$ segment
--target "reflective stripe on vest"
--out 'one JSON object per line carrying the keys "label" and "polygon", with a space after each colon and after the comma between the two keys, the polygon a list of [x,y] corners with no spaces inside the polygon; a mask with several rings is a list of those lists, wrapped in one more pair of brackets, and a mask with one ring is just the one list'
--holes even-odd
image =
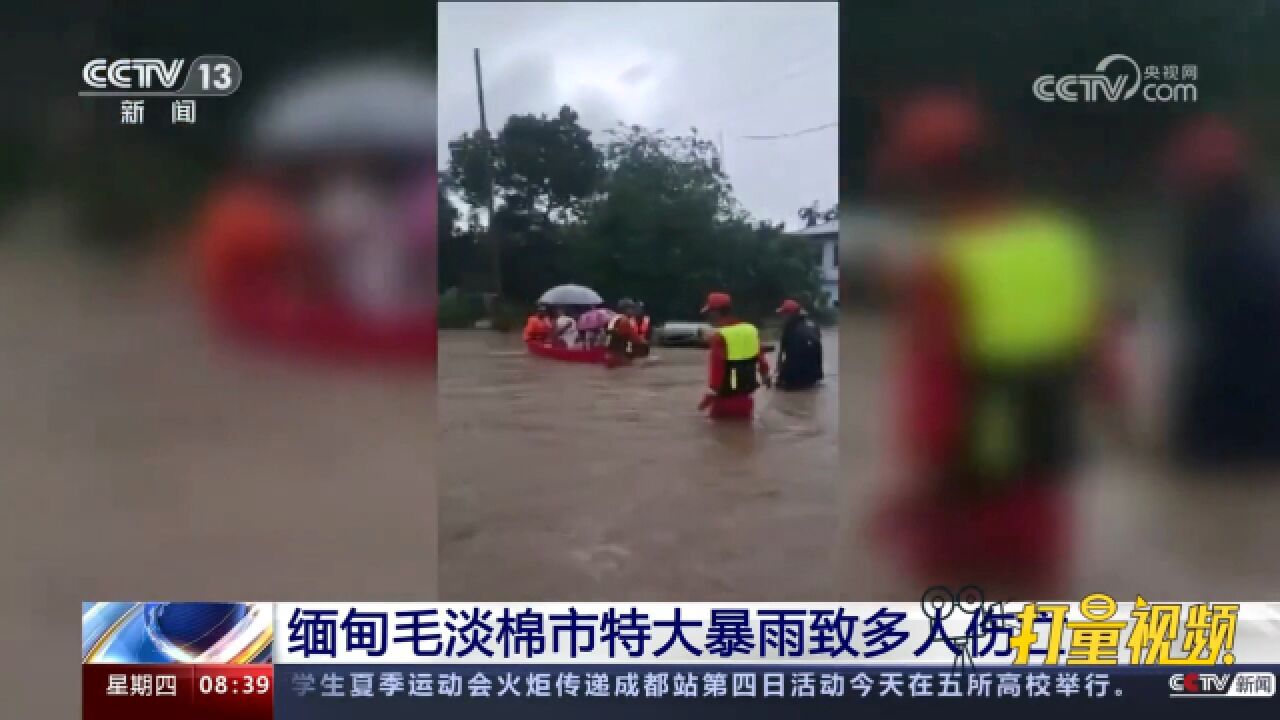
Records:
{"label": "reflective stripe on vest", "polygon": [[1015,366],[1062,359],[1081,351],[1091,332],[1097,307],[1097,283],[1088,233],[1071,219],[1057,214],[1028,212],[1000,223],[979,225],[954,231],[944,241],[944,255],[947,271],[961,298],[966,348],[971,360],[982,366]]}

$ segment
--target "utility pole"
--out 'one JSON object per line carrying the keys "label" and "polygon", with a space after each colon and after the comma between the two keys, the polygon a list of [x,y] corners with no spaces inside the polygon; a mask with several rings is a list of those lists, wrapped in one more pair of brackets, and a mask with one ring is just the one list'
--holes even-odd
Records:
{"label": "utility pole", "polygon": [[727,175],[727,171],[725,163],[725,151],[723,130],[718,131],[718,152],[721,172]]}
{"label": "utility pole", "polygon": [[474,51],[475,71],[481,128],[484,144],[485,160],[484,164],[487,205],[487,231],[491,254],[491,269],[494,295],[492,309],[496,311],[502,296],[502,284],[501,251],[498,236],[494,231],[494,191],[492,166],[494,147],[487,125],[480,56],[478,47]]}

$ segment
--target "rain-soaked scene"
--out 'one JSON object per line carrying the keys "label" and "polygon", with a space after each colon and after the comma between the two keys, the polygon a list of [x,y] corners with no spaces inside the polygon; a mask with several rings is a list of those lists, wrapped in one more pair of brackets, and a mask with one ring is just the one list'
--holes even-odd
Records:
{"label": "rain-soaked scene", "polygon": [[842,163],[841,478],[850,488],[841,587],[847,597],[909,599],[927,585],[977,583],[995,597],[1069,599],[1091,592],[1188,600],[1266,599],[1280,591],[1276,517],[1280,514],[1280,217],[1274,192],[1280,146],[1275,3],[1132,3],[1109,7],[1067,2],[1035,4],[1035,12],[999,2],[978,6],[964,21],[912,11],[911,3],[845,13],[842,22],[879,29],[847,47],[842,66]]}
{"label": "rain-soaked scene", "polygon": [[837,242],[837,9],[835,3],[739,4],[444,3],[439,9],[440,127],[440,589],[445,597],[499,599],[767,599],[832,597],[838,568],[831,550],[840,535],[843,490],[836,473],[839,360]]}
{"label": "rain-soaked scene", "polygon": [[[85,600],[231,600],[302,598],[435,598],[434,380],[435,374],[434,7],[416,4],[375,17],[321,2],[313,19],[295,10],[287,23],[199,6],[157,6],[114,14],[32,16],[5,34],[8,64],[30,68],[30,99],[6,114],[0,208],[0,486],[3,490],[4,578],[0,646],[24,649],[23,669],[7,673],[6,717],[75,717],[80,697],[64,680],[75,662],[77,608]],[[188,68],[199,54],[222,53],[238,61],[244,80],[231,97],[197,99],[179,113],[170,98],[77,98],[83,67],[89,60],[138,57],[142,52]],[[32,63],[56,47],[58,62]]]}

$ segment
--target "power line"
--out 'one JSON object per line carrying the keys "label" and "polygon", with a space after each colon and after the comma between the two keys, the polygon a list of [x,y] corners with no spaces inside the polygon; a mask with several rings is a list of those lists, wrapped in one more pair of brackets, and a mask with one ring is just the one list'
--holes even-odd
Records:
{"label": "power line", "polygon": [[753,135],[741,136],[742,139],[755,140],[760,140],[779,139],[795,137],[811,133],[838,126],[838,121],[834,121],[817,126],[788,133],[772,135]]}

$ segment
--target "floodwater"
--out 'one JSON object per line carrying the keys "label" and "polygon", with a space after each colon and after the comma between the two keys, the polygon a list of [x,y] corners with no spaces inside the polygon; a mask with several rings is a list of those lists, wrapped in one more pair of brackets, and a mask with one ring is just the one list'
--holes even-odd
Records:
{"label": "floodwater", "polygon": [[517,336],[478,331],[445,331],[440,344],[441,497],[440,588],[446,598],[634,600],[801,599],[834,596],[841,508],[837,463],[838,333],[829,329],[825,339],[827,382],[815,391],[800,393],[758,391],[753,423],[712,422],[696,410],[706,382],[706,350],[655,348],[655,362],[612,370],[527,356]]}
{"label": "floodwater", "polygon": [[[1275,550],[1280,544],[1280,470],[1247,475],[1182,473],[1163,462],[1160,440],[1168,350],[1168,321],[1155,314],[1147,316],[1129,339],[1133,368],[1131,378],[1134,399],[1122,420],[1092,411],[1085,423],[1090,446],[1070,503],[1063,509],[1075,518],[1073,569],[1063,583],[1069,599],[1104,590],[1126,601],[1140,593],[1149,599],[1193,601],[1262,600],[1280,595],[1280,563]],[[841,477],[849,491],[840,545],[842,597],[864,600],[916,600],[924,589],[899,572],[868,532],[882,500],[892,489],[895,475],[890,422],[894,350],[891,328],[885,318],[847,313],[842,318]]]}
{"label": "floodwater", "polygon": [[267,351],[227,345],[207,331],[179,263],[105,265],[76,250],[57,220],[63,212],[57,204],[31,208],[0,231],[0,526],[4,581],[0,596],[0,647],[22,648],[23,661],[6,683],[6,717],[74,717],[80,696],[67,690],[67,672],[75,665],[81,601],[134,600],[435,599],[434,375],[429,371],[391,375],[300,364]]}

